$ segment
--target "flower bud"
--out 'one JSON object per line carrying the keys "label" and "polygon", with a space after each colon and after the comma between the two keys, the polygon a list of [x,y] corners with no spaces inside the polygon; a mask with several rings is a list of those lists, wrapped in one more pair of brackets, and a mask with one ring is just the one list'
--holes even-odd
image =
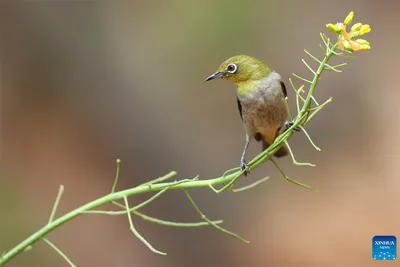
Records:
{"label": "flower bud", "polygon": [[371,49],[371,48],[370,44],[362,44],[361,43],[360,48],[359,50],[363,51],[367,51]]}
{"label": "flower bud", "polygon": [[343,42],[344,48],[348,51],[352,52],[353,51],[352,46],[349,41],[345,40]]}
{"label": "flower bud", "polygon": [[352,24],[351,23],[354,17],[354,13],[352,10],[345,19],[344,22],[345,26],[346,25]]}
{"label": "flower bud", "polygon": [[328,24],[326,24],[327,29],[331,31],[331,32],[336,34],[340,34],[343,28],[343,23],[332,24],[330,23]]}
{"label": "flower bud", "polygon": [[351,28],[351,31],[354,32],[359,31],[361,29],[362,25],[362,23],[358,23],[354,24]]}
{"label": "flower bud", "polygon": [[370,45],[370,43],[366,40],[362,39],[358,39],[354,41],[361,45],[365,44]]}
{"label": "flower bud", "polygon": [[366,24],[362,25],[362,26],[360,30],[360,35],[363,35],[368,33],[372,30],[371,29],[370,25]]}
{"label": "flower bud", "polygon": [[360,31],[353,31],[355,32],[351,32],[351,36],[353,37],[357,37],[361,35],[362,35]]}
{"label": "flower bud", "polygon": [[327,29],[333,33],[337,34],[338,32],[338,30],[334,24],[330,23],[328,24],[326,24]]}

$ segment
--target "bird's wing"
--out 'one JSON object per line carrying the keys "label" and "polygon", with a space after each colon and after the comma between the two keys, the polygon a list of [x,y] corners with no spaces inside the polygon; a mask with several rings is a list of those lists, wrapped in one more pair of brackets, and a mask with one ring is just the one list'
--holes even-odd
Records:
{"label": "bird's wing", "polygon": [[241,119],[243,119],[242,112],[242,108],[239,98],[237,98],[237,102],[238,108],[240,115]]}
{"label": "bird's wing", "polygon": [[280,82],[281,86],[285,99],[287,96],[287,91],[285,85],[281,80]]}

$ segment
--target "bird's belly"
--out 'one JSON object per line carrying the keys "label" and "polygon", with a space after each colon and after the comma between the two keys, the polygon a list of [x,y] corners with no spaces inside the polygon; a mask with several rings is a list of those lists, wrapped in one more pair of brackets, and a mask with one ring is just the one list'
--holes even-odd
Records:
{"label": "bird's belly", "polygon": [[242,103],[243,115],[243,120],[246,129],[249,134],[253,135],[256,133],[266,134],[267,133],[274,132],[284,124],[287,118],[287,113],[285,105],[282,100],[276,101],[254,101],[254,100],[247,103]]}

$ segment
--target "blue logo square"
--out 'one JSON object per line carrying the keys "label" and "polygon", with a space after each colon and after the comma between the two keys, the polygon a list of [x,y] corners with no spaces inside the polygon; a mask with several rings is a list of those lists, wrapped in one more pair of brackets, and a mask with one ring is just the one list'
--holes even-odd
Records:
{"label": "blue logo square", "polygon": [[397,241],[395,236],[374,236],[372,240],[372,256],[374,260],[395,260],[397,257]]}

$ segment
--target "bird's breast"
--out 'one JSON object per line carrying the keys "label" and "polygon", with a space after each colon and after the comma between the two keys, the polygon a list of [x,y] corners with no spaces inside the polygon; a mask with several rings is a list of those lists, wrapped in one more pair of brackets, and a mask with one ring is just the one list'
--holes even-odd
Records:
{"label": "bird's breast", "polygon": [[247,98],[240,98],[239,101],[241,102],[242,110],[242,116],[243,122],[247,131],[251,134],[260,133],[264,133],[276,130],[282,126],[285,122],[287,118],[287,112],[286,107],[284,102],[284,98],[282,93],[272,92],[267,90],[255,92]]}

